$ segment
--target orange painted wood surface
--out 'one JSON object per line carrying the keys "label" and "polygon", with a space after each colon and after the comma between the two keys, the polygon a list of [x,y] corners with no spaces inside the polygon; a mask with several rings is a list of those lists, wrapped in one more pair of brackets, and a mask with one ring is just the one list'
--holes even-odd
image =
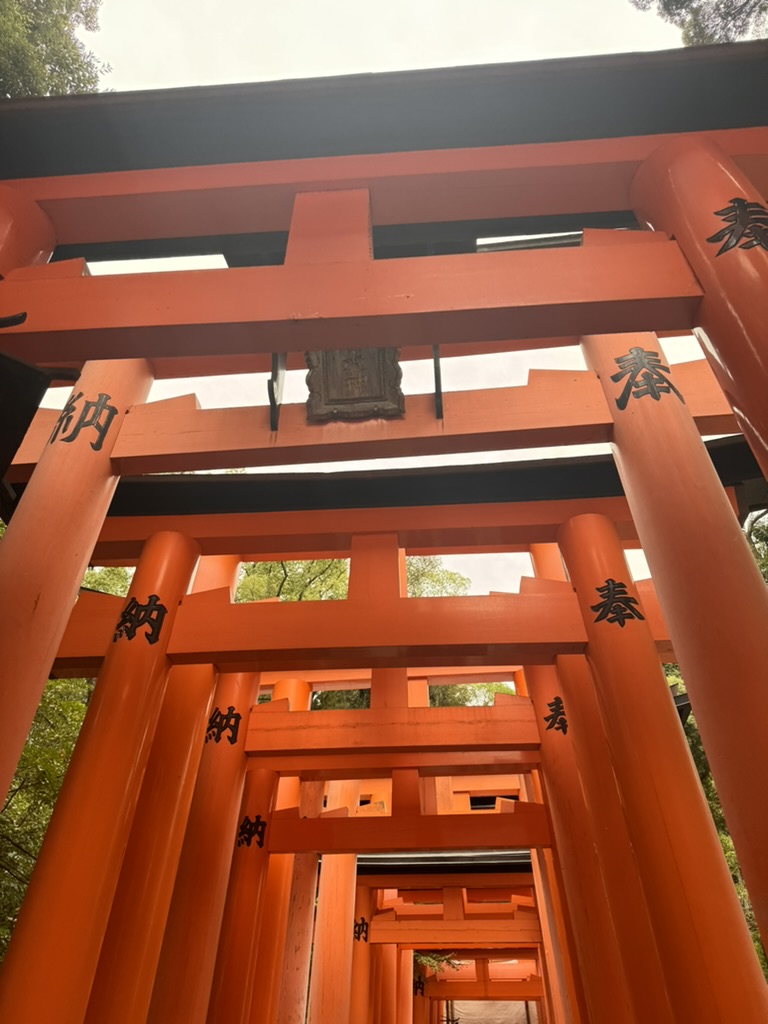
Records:
{"label": "orange painted wood surface", "polygon": [[539,751],[518,751],[506,750],[465,752],[461,751],[418,752],[362,754],[351,751],[347,754],[317,756],[294,753],[270,756],[258,755],[259,764],[283,775],[296,776],[309,780],[358,779],[380,779],[389,777],[393,770],[414,767],[422,778],[456,776],[466,773],[472,774],[482,770],[490,776],[506,775],[511,770],[526,772],[538,767],[540,763]]}
{"label": "orange painted wood surface", "polygon": [[532,872],[502,871],[478,874],[470,871],[464,872],[432,872],[408,874],[390,874],[383,871],[359,877],[359,882],[373,888],[394,888],[399,891],[410,888],[441,888],[451,885],[465,887],[481,888],[486,887],[491,888],[510,885],[517,889],[528,890],[534,885],[534,876]]}
{"label": "orange painted wood surface", "polygon": [[370,928],[370,941],[375,944],[393,942],[412,948],[452,949],[459,945],[470,947],[474,944],[491,947],[512,948],[516,945],[528,945],[541,942],[541,933],[537,919],[517,919],[500,922],[468,921],[436,922],[424,921],[382,921],[375,915]]}
{"label": "orange painted wood surface", "polygon": [[[588,371],[531,370],[525,386],[444,394],[444,420],[435,420],[432,395],[407,396],[407,415],[403,419],[307,424],[305,404],[282,406],[278,433],[270,432],[267,406],[200,410],[193,394],[134,407],[122,427],[112,453],[113,469],[123,475],[248,466],[278,466],[328,461],[501,450],[611,441],[614,422],[595,375]],[[675,366],[675,375],[699,431],[704,435],[738,433],[735,418],[705,360]],[[47,441],[59,413],[45,408],[38,412],[14,460],[8,480],[27,479]]]}
{"label": "orange painted wood surface", "polygon": [[[520,663],[548,662],[556,654],[582,653],[587,639],[575,596],[570,593],[470,597],[396,599],[380,604],[374,615],[368,602],[290,602],[231,604],[228,590],[188,596],[181,606],[169,644],[169,657],[173,663],[213,663],[230,671],[257,671],[265,668],[298,671],[305,667],[344,668],[361,664],[395,666]],[[89,601],[89,614],[79,602],[73,612],[55,664],[58,672],[99,664],[115,624],[110,616],[98,615],[98,601]]]}
{"label": "orange painted wood surface", "polygon": [[687,330],[694,322],[702,291],[674,241],[657,244],[482,253],[347,263],[342,276],[335,264],[306,264],[80,278],[6,281],[0,293],[0,315],[27,310],[26,323],[2,332],[2,350],[30,361],[131,358],[139,346],[146,357],[172,356],[182,350],[189,355],[316,350],[344,347],[378,347],[390,344],[422,344],[426,336],[442,344],[507,340],[513,350],[517,339],[648,330]]}
{"label": "orange painted wood surface", "polygon": [[[112,454],[112,466],[122,475],[247,466],[277,466],[328,461],[503,450],[555,445],[609,442],[613,433],[613,418],[600,386],[591,371],[531,370],[525,386],[444,394],[444,419],[436,420],[432,395],[407,396],[407,415],[402,419],[307,424],[305,404],[282,406],[278,433],[270,432],[267,407],[200,410],[192,395],[134,407],[123,425]],[[706,361],[700,360],[675,367],[675,375],[699,430],[704,435],[738,433],[737,422]],[[15,459],[15,471],[29,472],[50,433],[52,413],[45,409],[39,428],[34,423]]]}
{"label": "orange painted wood surface", "polygon": [[348,818],[340,817],[322,817],[315,819],[303,819],[281,812],[274,816],[267,842],[271,853],[296,852],[346,853],[463,850],[469,844],[473,849],[526,848],[550,845],[551,841],[546,811],[544,805],[531,803],[518,805],[512,813],[493,815],[485,814],[369,816]]}
{"label": "orange painted wood surface", "polygon": [[516,1001],[537,1000],[543,998],[543,986],[541,978],[537,977],[526,980],[501,980],[477,981],[428,979],[425,984],[425,995],[429,998],[440,998],[454,1000]]}
{"label": "orange painted wood surface", "polygon": [[[371,191],[373,223],[393,224],[629,209],[629,186],[641,162],[668,136],[650,136],[464,149],[314,158],[10,180],[6,184],[36,200],[53,223],[59,244],[288,230],[295,192],[366,188]],[[757,127],[701,133],[717,142],[756,183],[768,192],[768,130]]]}
{"label": "orange painted wood surface", "polygon": [[357,753],[403,753],[423,751],[473,750],[491,750],[496,748],[537,749],[539,745],[538,727],[530,701],[523,697],[512,697],[510,703],[495,707],[388,708],[361,711],[331,710],[320,712],[263,712],[258,705],[251,712],[246,743],[246,752],[267,755],[301,753],[312,755],[340,754],[352,750]]}
{"label": "orange painted wood surface", "polygon": [[[262,668],[295,672],[304,667],[345,668],[362,664],[391,666],[514,664],[548,663],[558,654],[584,653],[587,639],[576,598],[568,588],[549,581],[525,581],[523,594],[452,598],[406,598],[382,603],[374,616],[366,602],[288,602],[231,604],[228,589],[187,596],[182,603],[169,644],[169,657],[173,663],[213,663],[230,671],[256,671]],[[55,673],[90,672],[101,662],[114,628],[113,602],[102,603],[99,595],[84,595],[74,608],[54,665]],[[659,654],[669,655],[671,648],[651,582],[643,582],[639,590]]]}

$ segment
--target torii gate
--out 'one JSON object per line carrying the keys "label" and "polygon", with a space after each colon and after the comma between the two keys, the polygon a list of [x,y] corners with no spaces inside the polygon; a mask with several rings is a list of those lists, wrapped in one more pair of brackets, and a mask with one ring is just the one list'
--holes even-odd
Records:
{"label": "torii gate", "polygon": [[[732,486],[745,478],[711,462],[700,435],[742,431],[764,473],[768,467],[765,306],[768,277],[768,129],[763,121],[697,124],[695,135],[656,114],[655,127],[622,138],[592,109],[586,142],[550,107],[556,139],[531,138],[519,116],[514,139],[478,133],[464,91],[469,80],[503,111],[540,65],[330,83],[254,87],[251,100],[270,129],[301,114],[307,135],[287,153],[282,135],[255,158],[118,166],[61,167],[49,156],[7,178],[0,192],[1,350],[33,364],[81,373],[63,412],[39,411],[6,477],[21,496],[0,548],[0,645],[5,659],[0,737],[7,786],[48,673],[99,672],[94,696],[0,978],[1,1019],[67,1024],[279,1021],[318,1024],[434,1024],[453,991],[524,993],[551,1024],[766,1021],[768,996],[659,662],[679,660],[763,934],[768,933],[768,824],[763,813],[766,698],[763,640],[768,595],[739,529]],[[202,411],[192,397],[145,405],[153,378],[262,369],[311,351],[400,345],[403,358],[500,351],[578,343],[589,372],[532,372],[527,386],[455,394],[410,398],[404,419],[306,425],[302,408]],[[540,466],[506,476],[348,478],[342,500],[277,479],[159,480],[147,474],[611,441],[621,483],[595,485],[594,467]],[[728,59],[745,72],[768,63],[765,43],[711,53],[563,62],[549,70],[573,103],[587,103],[597,78],[622,94],[663,71],[698,96]],[[530,550],[536,575],[516,593],[467,598],[409,599],[404,592],[405,553]],[[233,604],[232,587],[242,559],[350,557],[349,597],[339,602]],[[207,237],[230,240],[247,232],[259,251],[223,270],[91,278],[82,252]],[[527,217],[562,218],[584,229],[575,247],[471,252],[478,227]],[[514,678],[516,692],[490,708],[428,708],[428,679],[485,677]],[[412,948],[450,948],[477,966],[464,980],[428,979],[414,992]],[[525,882],[512,871],[439,870],[440,859],[465,851],[530,850]],[[307,119],[320,95],[331,126],[351,103],[382,105],[370,131],[351,118],[345,143],[318,142]],[[125,102],[110,96],[39,102],[39,132],[50,132],[47,105],[75,131]],[[77,592],[87,562],[137,565],[127,601]],[[309,712],[311,687],[370,685],[370,710]],[[448,146],[440,125],[417,146],[418,111],[429,109],[435,87],[465,113]],[[658,334],[698,330],[709,361],[669,369]],[[366,876],[357,855],[431,855],[428,874]],[[178,102],[172,95],[130,101],[141,128]],[[622,547],[642,545],[655,582],[633,584]],[[121,475],[141,475],[124,515],[108,514]],[[513,958],[533,968],[503,978],[492,962]],[[191,101],[225,110],[232,97],[202,91]],[[495,802],[488,811],[471,808],[484,779]],[[393,141],[387,108],[404,121]]]}

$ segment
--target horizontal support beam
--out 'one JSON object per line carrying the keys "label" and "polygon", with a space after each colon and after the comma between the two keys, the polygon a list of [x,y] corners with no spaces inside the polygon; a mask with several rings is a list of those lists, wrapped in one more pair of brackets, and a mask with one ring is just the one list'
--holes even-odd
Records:
{"label": "horizontal support beam", "polygon": [[245,751],[256,756],[292,755],[298,752],[322,760],[327,756],[346,755],[352,763],[360,755],[375,754],[438,753],[504,750],[538,750],[539,732],[532,704],[527,697],[511,697],[499,707],[387,708],[359,711],[340,710],[314,711],[272,711],[269,704],[254,707],[250,714]]}
{"label": "horizontal support beam", "polygon": [[542,941],[540,927],[537,918],[529,916],[497,922],[489,921],[403,921],[381,920],[374,916],[369,929],[369,941],[373,943],[397,943],[407,948],[452,948],[458,945],[478,944],[488,947],[498,946],[531,945]]}
{"label": "horizontal support beam", "polygon": [[[532,543],[554,542],[561,524],[577,514],[604,514],[614,522],[622,539],[632,546],[637,546],[637,535],[625,497],[598,497],[475,504],[438,505],[392,508],[311,509],[299,511],[173,515],[172,527],[197,540],[203,554],[238,554],[245,560],[310,559],[320,557],[348,557],[354,533],[397,533],[399,544],[410,554],[447,552],[527,551]],[[169,515],[109,516],[105,521],[91,559],[95,564],[134,564],[146,540],[156,532],[169,529]]]}
{"label": "horizontal support beam", "polygon": [[357,884],[381,889],[432,888],[442,888],[448,886],[471,887],[475,889],[483,887],[493,888],[510,885],[517,889],[534,886],[534,877],[532,873],[523,871],[476,873],[464,873],[448,872],[442,873],[435,871],[415,874],[388,873],[384,871],[368,874],[360,874],[358,865]]}
{"label": "horizontal support beam", "polygon": [[[558,654],[585,653],[586,636],[576,597],[567,585],[552,585],[547,581],[530,581],[527,593],[483,597],[405,598],[377,603],[336,601],[231,604],[229,589],[188,595],[181,604],[169,642],[168,657],[178,664],[211,663],[226,671],[286,671],[294,674],[304,669],[344,669],[362,665],[374,667],[462,666],[548,664]],[[75,605],[54,665],[55,675],[95,674],[108,647],[123,601],[108,595],[84,593]],[[647,619],[661,656],[671,654],[671,645],[651,582],[639,587]]]}
{"label": "horizontal support beam", "polygon": [[[193,395],[133,407],[123,424],[113,450],[112,464],[118,474],[125,475],[243,467],[278,466],[360,459],[460,453],[607,442],[613,437],[613,419],[596,376],[588,371],[531,370],[525,386],[444,394],[442,421],[435,420],[433,395],[407,396],[405,418],[355,423],[308,424],[305,404],[282,406],[278,433],[270,431],[268,407],[200,410]],[[738,426],[708,364],[704,359],[674,367],[675,380],[702,435],[738,433]],[[40,410],[14,460],[13,472],[27,477],[51,434],[58,413],[51,410]]]}
{"label": "horizontal support beam", "polygon": [[551,837],[545,805],[521,802],[510,812],[496,814],[414,815],[300,818],[289,813],[276,812],[268,829],[267,844],[270,853],[393,853],[467,850],[468,845],[474,850],[542,847],[551,846]]}
{"label": "horizontal support beam", "polygon": [[426,337],[444,345],[466,342],[515,341],[545,336],[690,329],[703,292],[674,241],[650,245],[624,244],[604,247],[484,253],[346,263],[341,274],[337,264],[296,264],[160,274],[6,280],[0,295],[0,315],[27,311],[25,324],[2,332],[1,350],[31,362],[134,357],[139,349],[146,358],[167,357],[182,351],[189,355],[296,351],[423,344]]}
{"label": "horizontal support beam", "polygon": [[[563,592],[553,595],[400,599],[376,604],[335,601],[231,604],[229,589],[186,596],[179,609],[167,653],[173,663],[212,663],[227,671],[287,670],[294,673],[305,668],[344,668],[364,665],[373,667],[549,663],[556,654],[583,653],[587,639],[575,595]],[[118,615],[97,601],[103,595],[84,594],[75,607],[54,665],[58,674],[97,669],[111,640]]]}
{"label": "horizontal support beam", "polygon": [[480,770],[490,778],[506,775],[510,772],[523,773],[540,767],[541,759],[537,751],[496,750],[492,751],[426,753],[325,755],[321,758],[299,753],[276,755],[250,754],[256,765],[283,775],[300,777],[304,780],[375,779],[389,778],[394,769],[416,769],[421,777],[474,775]]}
{"label": "horizontal support beam", "polygon": [[539,1000],[543,998],[543,986],[541,978],[537,977],[526,980],[499,980],[479,981],[457,980],[442,980],[426,979],[424,994],[426,998],[459,1001],[463,1000],[512,1001]]}
{"label": "horizontal support beam", "polygon": [[[295,192],[369,188],[374,225],[498,218],[631,209],[628,189],[640,163],[670,135],[647,135],[629,138],[314,158],[25,179],[5,182],[39,202],[51,219],[60,245],[106,241],[288,231]],[[703,132],[733,157],[757,185],[768,193],[768,135],[762,127]]]}

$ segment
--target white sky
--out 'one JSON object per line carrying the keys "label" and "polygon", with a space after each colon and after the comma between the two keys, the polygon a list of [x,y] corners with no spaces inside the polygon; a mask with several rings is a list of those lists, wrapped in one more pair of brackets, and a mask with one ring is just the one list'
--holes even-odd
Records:
{"label": "white sky", "polygon": [[[627,0],[551,0],[537,3],[526,0],[367,0],[222,0],[215,4],[198,0],[103,0],[99,33],[82,35],[87,45],[112,71],[104,77],[102,88],[116,91],[215,84],[503,62],[680,47],[680,33],[653,14],[637,12]],[[524,384],[528,367],[584,368],[578,349],[560,349],[495,357],[489,373],[487,357],[446,360],[443,366],[444,390]],[[196,392],[206,407],[266,403],[266,374],[246,377],[157,383],[152,398]],[[520,573],[530,573],[528,555],[491,555],[446,557],[445,563],[473,578],[473,592],[517,589]],[[431,364],[404,364],[404,392],[412,394],[432,390]],[[574,449],[482,454],[475,461],[500,461],[578,453]],[[306,396],[302,373],[290,373],[284,402],[301,402]],[[668,354],[673,361],[701,356],[694,342],[667,343]],[[57,388],[43,404],[59,406],[66,392]],[[388,466],[422,464],[427,460],[388,460]],[[635,573],[647,574],[642,558],[633,558]],[[583,446],[580,451],[606,450],[605,446]],[[470,461],[465,457],[438,460],[444,462]]]}
{"label": "white sky", "polygon": [[202,85],[526,60],[640,50],[664,49],[680,46],[680,32],[651,13],[638,12],[625,0],[471,0],[269,0],[126,0],[103,0],[98,34],[84,34],[87,44],[113,70],[104,80],[104,87],[118,91],[152,88]]}

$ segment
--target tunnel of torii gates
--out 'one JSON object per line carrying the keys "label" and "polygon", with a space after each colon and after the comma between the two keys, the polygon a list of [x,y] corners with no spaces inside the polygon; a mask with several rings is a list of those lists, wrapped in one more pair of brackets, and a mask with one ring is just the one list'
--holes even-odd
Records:
{"label": "tunnel of torii gates", "polygon": [[[11,101],[0,112],[3,133],[0,246],[6,535],[0,544],[1,759],[7,789],[48,674],[99,678],[0,976],[0,1020],[20,1024],[264,1024],[435,1024],[479,1000],[524,1004],[529,1019],[554,1024],[766,1024],[767,991],[660,663],[679,662],[763,936],[768,935],[766,592],[737,518],[764,498],[768,451],[768,131],[762,106],[768,47],[757,43],[669,53],[141,94]],[[402,418],[307,424],[304,406],[279,405],[283,369],[303,366],[304,352],[397,345],[404,360],[578,345],[588,370],[533,370],[524,386],[440,394],[409,397]],[[534,572],[514,594],[408,599],[404,587],[405,554],[530,551]],[[350,559],[346,601],[233,603],[241,561],[338,557]],[[491,452],[610,441],[614,457],[402,471],[291,476],[291,465],[378,457]],[[271,369],[272,406],[201,410],[192,396],[145,404],[152,379]],[[211,251],[227,254],[228,269],[90,277],[87,259]],[[429,707],[428,684],[514,680],[493,707]],[[137,566],[127,599],[78,590],[87,564]],[[369,710],[309,711],[312,690],[371,687]],[[663,337],[697,332],[707,359],[669,367]],[[68,379],[75,384],[63,411],[37,410],[40,389]],[[414,969],[413,950],[452,953],[460,970]],[[654,580],[634,584],[624,548],[643,547]],[[274,468],[267,476],[169,475],[239,466]],[[477,237],[535,236],[541,240],[475,250]]]}

